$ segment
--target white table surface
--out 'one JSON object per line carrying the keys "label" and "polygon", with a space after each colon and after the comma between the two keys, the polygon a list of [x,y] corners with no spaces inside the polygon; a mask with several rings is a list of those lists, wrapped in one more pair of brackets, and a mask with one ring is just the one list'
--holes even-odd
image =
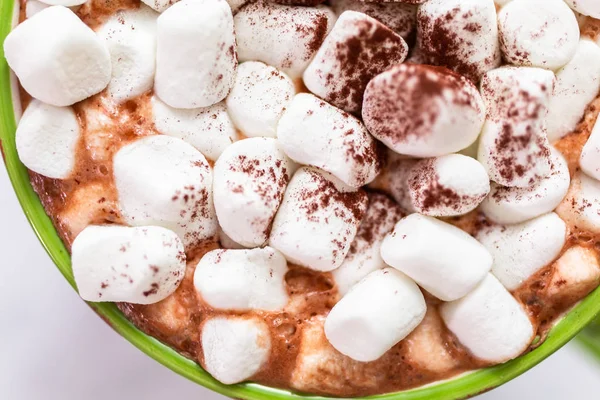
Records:
{"label": "white table surface", "polygon": [[[0,165],[0,249],[3,273],[0,282],[0,400],[148,400],[181,399],[217,400],[226,399],[190,382],[163,367],[133,347],[109,328],[81,301],[55,268],[37,240],[23,215],[10,186],[4,167]],[[600,390],[600,365],[586,355],[575,343],[571,343],[530,372],[494,391],[480,396],[479,400],[524,399],[560,400],[565,399],[596,399]]]}

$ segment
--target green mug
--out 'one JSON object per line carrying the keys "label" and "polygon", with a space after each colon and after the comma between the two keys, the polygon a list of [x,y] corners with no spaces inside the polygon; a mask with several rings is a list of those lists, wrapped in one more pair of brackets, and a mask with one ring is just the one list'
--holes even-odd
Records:
{"label": "green mug", "polygon": [[[550,331],[544,343],[529,353],[502,365],[466,373],[445,381],[410,390],[369,397],[362,399],[412,400],[419,399],[453,400],[471,397],[499,386],[518,376],[536,365],[568,342],[592,320],[600,310],[600,288],[598,288],[569,312]],[[15,134],[16,126],[13,91],[15,87],[1,48],[0,50],[0,134],[0,147],[8,173],[19,201],[28,220],[42,244],[60,271],[74,289],[75,285],[68,253],[30,184],[28,172],[19,160],[15,145]],[[229,397],[247,400],[287,400],[297,399],[326,400],[324,397],[310,396],[252,383],[247,383],[228,386],[216,381],[195,362],[184,357],[157,340],[143,333],[127,320],[114,304],[104,303],[89,303],[91,308],[118,333],[148,355],[175,372],[207,388]],[[2,0],[0,6],[0,39],[2,43],[16,21],[15,14],[19,7],[14,0]]]}

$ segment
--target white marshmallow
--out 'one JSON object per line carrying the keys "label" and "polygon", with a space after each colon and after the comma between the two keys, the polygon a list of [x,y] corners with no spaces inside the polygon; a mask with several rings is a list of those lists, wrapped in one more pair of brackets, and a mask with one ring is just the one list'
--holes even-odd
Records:
{"label": "white marshmallow", "polygon": [[374,361],[378,359],[416,328],[423,319],[427,308],[423,295],[415,283],[402,273],[391,268],[387,268],[382,270],[373,272],[356,285],[336,304],[327,317],[324,328],[327,339],[341,353],[357,361],[366,362]]}
{"label": "white marshmallow", "polygon": [[589,16],[593,18],[600,19],[600,3],[596,0],[564,0],[571,8],[580,13],[584,15]]}
{"label": "white marshmallow", "polygon": [[108,85],[111,75],[111,65],[109,52],[102,40],[69,9],[61,6],[53,6],[40,11],[33,17],[22,22],[9,34],[4,42],[4,50],[8,64],[18,77],[23,88],[32,96],[46,103],[56,106],[69,106],[101,91]]}
{"label": "white marshmallow", "polygon": [[215,207],[221,228],[234,241],[246,247],[260,247],[267,241],[272,221],[282,200],[288,183],[294,171],[295,167],[282,151],[277,141],[271,138],[255,138],[239,141],[228,147],[217,161],[214,168],[214,195]]}
{"label": "white marshmallow", "polygon": [[122,102],[140,95],[153,88],[156,65],[156,20],[159,15],[149,8],[141,5],[139,9],[131,10],[120,10],[108,19],[97,32],[100,38],[104,40],[110,53],[112,65],[112,77],[107,89],[110,96],[117,102]]}
{"label": "white marshmallow", "polygon": [[551,157],[550,146],[546,137],[546,118],[554,84],[554,74],[550,71],[538,68],[514,67],[505,67],[489,71],[482,79],[482,95],[487,108],[488,117],[480,138],[478,160],[483,164],[492,180],[502,185],[512,187],[528,187],[551,174]]}
{"label": "white marshmallow", "polygon": [[368,15],[376,19],[402,37],[406,40],[410,39],[416,29],[416,16],[417,6],[410,4],[404,4],[401,2],[379,3],[375,2],[366,2],[350,0],[337,0],[330,1],[332,8],[337,15],[339,15],[348,10],[360,12]]}
{"label": "white marshmallow", "polygon": [[417,18],[418,45],[421,55],[424,59],[424,63],[446,67],[470,79],[477,83],[483,74],[501,64],[501,55],[498,36],[496,9],[493,0],[430,0],[419,7]]}
{"label": "white marshmallow", "polygon": [[440,305],[440,313],[447,327],[470,352],[474,356],[484,361],[495,363],[502,363],[518,356],[525,351],[535,336],[535,330],[525,311],[521,306],[492,274],[488,274],[485,279],[470,293],[461,299]]}
{"label": "white marshmallow", "polygon": [[157,135],[142,138],[120,149],[114,157],[114,172],[115,184],[118,192],[120,209],[125,222],[132,226],[151,225],[162,226],[172,230],[178,234],[186,246],[192,246],[215,235],[217,231],[217,221],[212,200],[212,173],[204,156],[190,145],[179,139],[161,135]]}
{"label": "white marshmallow", "polygon": [[580,41],[577,51],[571,61],[556,73],[557,80],[554,94],[550,101],[547,125],[547,137],[553,142],[572,132],[583,116],[586,109],[591,101],[595,99],[600,91],[600,48],[592,41],[585,39]]}
{"label": "white marshmallow", "polygon": [[583,172],[595,179],[600,181],[600,119],[597,119],[591,134],[583,148],[579,161],[579,164]]}
{"label": "white marshmallow", "polygon": [[498,15],[498,24],[501,48],[505,59],[510,63],[516,65],[533,66],[555,70],[567,64],[574,56],[580,36],[579,26],[574,14],[562,0],[514,0],[502,8]]}
{"label": "white marshmallow", "polygon": [[152,110],[152,116],[156,130],[162,134],[182,139],[196,148],[209,159],[217,160],[224,150],[237,139],[237,131],[227,112],[226,105],[222,102],[209,107],[192,109],[178,109],[170,107],[155,96],[151,98]]}
{"label": "white marshmallow", "polygon": [[276,69],[259,62],[246,62],[239,65],[234,85],[226,101],[228,111],[235,125],[248,137],[264,136],[269,137],[275,137],[277,124],[284,111],[292,100],[295,93],[295,86],[291,79]]}
{"label": "white marshmallow", "polygon": [[186,260],[183,245],[175,233],[164,228],[152,226],[134,228],[112,225],[108,226],[89,226],[78,235],[72,245],[72,264],[73,272],[80,296],[87,301],[102,302],[107,301],[149,304],[159,302],[175,292],[185,274]]}
{"label": "white marshmallow", "polygon": [[408,177],[408,188],[412,203],[417,212],[426,215],[439,217],[446,216],[456,216],[465,214],[475,209],[485,198],[490,190],[489,178],[483,166],[475,159],[459,154],[450,154],[450,155],[429,159],[421,160],[412,168]]}
{"label": "white marshmallow", "polygon": [[318,167],[331,173],[348,185],[354,187],[360,187],[372,181],[381,170],[381,162],[376,142],[367,130],[360,120],[327,103],[311,94],[305,93],[297,94],[285,111],[279,123],[277,130],[277,137],[284,151],[290,158],[299,163]]}
{"label": "white marshmallow", "polygon": [[505,187],[492,182],[490,194],[482,203],[480,209],[491,220],[500,224],[513,224],[523,222],[550,212],[558,206],[566,195],[570,184],[570,175],[567,163],[562,154],[552,147],[552,171],[550,175],[532,186],[520,188],[516,187]]}
{"label": "white marshmallow", "polygon": [[477,239],[487,248],[494,258],[492,272],[509,291],[517,290],[525,281],[542,268],[550,264],[560,253],[565,245],[567,232],[566,224],[553,212],[526,222],[511,226],[495,225],[482,229],[477,235]]}
{"label": "white marshmallow", "polygon": [[560,258],[554,263],[551,280],[547,287],[547,295],[556,304],[567,301],[575,302],[580,300],[592,291],[597,288],[600,283],[600,264],[597,252],[593,248],[576,245],[570,248],[562,254]]}
{"label": "white marshmallow", "polygon": [[386,235],[393,230],[395,225],[405,214],[397,204],[384,194],[373,192],[369,192],[369,206],[359,228],[358,232],[342,265],[332,272],[339,294],[344,295],[357,283],[368,274],[376,270],[387,267],[380,254],[381,245]]}
{"label": "white marshmallow", "polygon": [[231,9],[225,0],[183,0],[170,7],[159,16],[157,26],[157,49],[155,91],[159,98],[172,107],[185,109],[211,106],[223,100],[228,94],[234,82],[237,67],[236,40]]}
{"label": "white marshmallow", "polygon": [[174,4],[180,0],[142,0],[142,2],[156,11],[160,13],[161,13],[170,7]]}
{"label": "white marshmallow", "polygon": [[218,309],[245,311],[256,309],[270,311],[278,311],[284,308],[288,301],[284,277],[288,270],[286,261],[282,254],[268,246],[262,249],[242,250],[214,250],[204,255],[197,266],[194,275],[194,285],[198,293],[204,301],[212,307]]}
{"label": "white marshmallow", "polygon": [[293,79],[300,77],[323,42],[328,32],[328,28],[332,18],[328,9],[279,5],[268,2],[253,2],[241,8],[234,18],[238,49],[238,55],[240,62],[251,61],[261,61],[282,71]]}
{"label": "white marshmallow", "polygon": [[571,181],[571,185],[566,197],[556,210],[557,214],[569,225],[574,228],[588,231],[595,234],[600,233],[600,183],[581,172],[576,172]]}
{"label": "white marshmallow", "polygon": [[381,247],[381,254],[384,261],[389,265],[405,273],[431,294],[444,301],[451,301],[462,297],[471,291],[486,276],[492,265],[492,257],[485,247],[464,231],[454,226],[431,217],[418,214],[411,214],[397,223],[393,232],[385,238]]}
{"label": "white marshmallow", "polygon": [[338,19],[334,27],[309,65],[303,75],[304,84],[313,93],[339,108],[355,114],[360,114],[365,89],[370,80],[393,65],[403,63],[408,53],[408,47],[404,39],[375,19],[363,13],[352,11],[346,11]]}
{"label": "white marshmallow", "polygon": [[44,2],[39,1],[35,0],[27,0],[25,7],[25,14],[27,19],[31,18],[32,17],[44,9],[50,7],[50,5]]}
{"label": "white marshmallow", "polygon": [[328,173],[309,167],[303,167],[298,170],[291,180],[273,223],[268,245],[282,252],[290,262],[319,271],[330,271],[339,267],[348,253],[362,219],[366,211],[368,199],[365,193],[347,186]]}
{"label": "white marshmallow", "polygon": [[51,6],[55,6],[55,5],[68,7],[77,6],[82,4],[86,2],[88,0],[39,0],[42,2],[46,4]]}
{"label": "white marshmallow", "polygon": [[16,146],[20,160],[31,170],[49,178],[62,179],[69,177],[75,165],[77,143],[80,139],[81,132],[77,117],[71,107],[57,107],[34,100],[28,106],[20,120],[16,133]]}
{"label": "white marshmallow", "polygon": [[477,139],[485,119],[485,112],[483,102],[477,88],[465,78],[459,76],[444,68],[412,64],[403,64],[394,67],[374,78],[368,85],[364,96],[363,117],[365,125],[373,135],[391,149],[398,153],[418,157],[433,157],[456,152],[469,146]]}
{"label": "white marshmallow", "polygon": [[271,349],[271,341],[269,329],[265,323],[257,318],[231,317],[216,317],[208,320],[202,327],[201,339],[204,359],[203,366],[214,378],[225,384],[234,384],[247,380],[257,373],[268,360]]}

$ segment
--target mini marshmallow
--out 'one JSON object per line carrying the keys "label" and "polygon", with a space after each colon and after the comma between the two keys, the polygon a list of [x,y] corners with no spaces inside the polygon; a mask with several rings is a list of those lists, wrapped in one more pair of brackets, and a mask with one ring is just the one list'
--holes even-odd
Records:
{"label": "mini marshmallow", "polygon": [[16,147],[21,162],[31,170],[49,178],[64,179],[69,177],[75,166],[77,144],[81,136],[81,132],[77,117],[71,107],[57,107],[43,103],[37,100],[33,100],[26,109],[20,120],[16,133]]}
{"label": "mini marshmallow", "polygon": [[340,294],[345,295],[353,286],[370,273],[376,270],[387,267],[380,254],[381,243],[387,234],[392,231],[395,225],[405,214],[397,204],[384,194],[373,192],[369,192],[369,206],[359,228],[358,232],[342,265],[332,273]]}
{"label": "mini marshmallow", "polygon": [[511,360],[524,352],[534,338],[535,330],[525,311],[521,306],[492,274],[488,274],[482,282],[471,292],[461,299],[440,305],[440,313],[447,327],[468,350],[474,356],[484,361],[498,364]]}
{"label": "mini marshmallow", "polygon": [[238,49],[238,55],[240,62],[251,61],[261,61],[282,71],[293,79],[300,77],[317,51],[321,46],[327,34],[332,17],[328,9],[324,8],[312,8],[280,5],[267,2],[253,2],[241,8],[234,18]]}
{"label": "mini marshmallow", "polygon": [[507,226],[495,225],[483,229],[477,234],[477,238],[488,250],[492,254],[494,261],[492,268],[492,272],[509,291],[515,290],[534,274],[551,263],[561,252],[566,242],[567,229],[565,224],[556,213],[550,213],[520,224]]}
{"label": "mini marshmallow", "polygon": [[242,382],[254,376],[268,360],[271,349],[271,339],[269,329],[265,323],[257,318],[233,317],[219,317],[209,319],[202,327],[201,339],[203,354],[203,366],[215,379],[227,385]]}
{"label": "mini marshmallow", "polygon": [[166,10],[174,4],[180,0],[142,0],[142,2],[156,11],[160,13],[161,13]]}
{"label": "mini marshmallow", "polygon": [[343,262],[356,235],[367,208],[367,195],[361,190],[357,190],[346,185],[330,174],[310,167],[303,167],[298,170],[291,180],[273,223],[268,244],[283,253],[288,261],[314,270],[326,272],[338,268]]}
{"label": "mini marshmallow", "polygon": [[465,214],[475,209],[485,198],[490,190],[489,178],[483,166],[475,159],[459,154],[450,154],[450,155],[429,159],[421,160],[412,168],[408,177],[408,190],[415,210],[421,214],[438,217],[445,216],[456,216]]}
{"label": "mini marshmallow", "polygon": [[77,6],[82,4],[86,2],[88,0],[39,0],[42,2],[46,4],[51,6],[55,6],[55,5],[68,7]]}
{"label": "mini marshmallow", "polygon": [[8,64],[18,77],[23,88],[33,97],[54,106],[69,106],[101,91],[108,85],[111,77],[111,66],[110,55],[102,40],[69,9],[61,6],[53,6],[38,12],[35,16],[20,23],[7,37],[4,43],[4,51]]}
{"label": "mini marshmallow", "polygon": [[122,102],[140,95],[153,88],[156,65],[156,22],[158,14],[149,8],[141,5],[140,8],[132,10],[120,10],[109,18],[98,31],[98,36],[105,41],[111,57],[112,67],[112,77],[107,89],[110,96],[117,102]]}
{"label": "mini marshmallow", "polygon": [[363,13],[352,11],[346,11],[338,19],[335,25],[304,73],[303,77],[304,83],[311,92],[339,108],[351,113],[360,114],[365,89],[370,80],[393,65],[402,63],[408,54],[408,47],[404,39],[375,19]]}
{"label": "mini marshmallow", "polygon": [[514,67],[505,67],[490,71],[483,77],[481,86],[482,96],[487,107],[488,118],[480,138],[478,160],[483,164],[492,180],[504,186],[515,187],[527,187],[550,175],[552,166],[550,146],[545,134],[546,130],[545,122],[554,83],[554,74],[550,71],[538,68]]}
{"label": "mini marshmallow", "polygon": [[204,156],[190,145],[179,139],[161,135],[140,138],[120,149],[114,156],[114,177],[119,199],[119,208],[126,223],[133,226],[150,225],[162,226],[172,230],[178,234],[186,246],[192,246],[215,235],[217,231],[217,221],[212,200],[212,173]]}
{"label": "mini marshmallow", "polygon": [[277,129],[277,137],[284,151],[290,158],[299,163],[318,167],[334,175],[348,185],[357,188],[373,181],[382,168],[377,144],[360,120],[342,111],[311,94],[305,93],[297,94],[282,116]]}
{"label": "mini marshmallow", "polygon": [[433,157],[456,152],[469,146],[477,139],[485,119],[484,105],[478,90],[470,81],[444,68],[411,64],[403,64],[394,67],[374,78],[368,85],[364,96],[363,115],[364,122],[370,133],[395,152],[416,157]]}
{"label": "mini marshmallow", "polygon": [[50,5],[44,2],[39,1],[35,0],[27,0],[26,4],[25,5],[25,14],[27,19],[28,19],[34,16],[34,15],[47,8],[51,6]]}
{"label": "mini marshmallow", "polygon": [[579,25],[574,14],[562,0],[514,0],[502,8],[498,15],[498,27],[500,35],[500,45],[505,58],[510,64],[528,66],[533,66],[555,70],[567,64],[575,54],[580,37]]}
{"label": "mini marshmallow", "polygon": [[588,176],[581,172],[576,172],[571,181],[571,185],[567,195],[559,206],[557,207],[556,212],[567,224],[576,229],[588,231],[595,234],[600,233],[600,182]]}
{"label": "mini marshmallow", "polygon": [[73,272],[80,296],[86,301],[101,302],[125,302],[139,304],[151,304],[159,302],[174,293],[185,275],[186,261],[183,245],[175,233],[164,228],[152,226],[141,227],[110,226],[89,226],[78,235],[72,245],[72,264]]}
{"label": "mini marshmallow", "polygon": [[192,109],[178,109],[170,107],[155,96],[151,100],[153,121],[156,130],[162,134],[182,139],[193,146],[209,159],[217,160],[224,150],[237,139],[237,131],[227,112],[226,104],[222,102],[209,107]]}
{"label": "mini marshmallow", "polygon": [[550,175],[531,186],[521,188],[517,187],[505,187],[492,182],[490,194],[483,202],[480,208],[488,219],[500,224],[516,224],[542,215],[552,211],[559,205],[566,195],[570,184],[570,175],[567,163],[562,154],[552,147],[552,165]]}
{"label": "mini marshmallow", "polygon": [[281,116],[292,100],[295,93],[295,86],[291,79],[276,69],[259,62],[246,62],[239,65],[234,85],[226,101],[228,111],[235,125],[248,137],[264,136],[269,137],[275,137],[277,124]]}
{"label": "mini marshmallow", "polygon": [[547,295],[556,305],[566,301],[575,302],[583,298],[593,290],[600,284],[600,263],[596,251],[592,248],[580,246],[574,246],[565,251],[558,260],[554,263],[552,277],[547,290]]}
{"label": "mini marshmallow", "polygon": [[572,9],[584,15],[589,16],[593,18],[600,19],[600,3],[596,0],[564,0]]}
{"label": "mini marshmallow", "polygon": [[391,268],[373,272],[352,288],[333,308],[327,317],[324,327],[327,340],[341,353],[357,361],[366,362],[374,361],[378,359],[415,329],[423,319],[427,308],[423,295],[416,284],[404,274]]}
{"label": "mini marshmallow", "polygon": [[583,148],[579,161],[579,164],[583,172],[595,179],[600,181],[600,119],[597,119],[591,134]]}
{"label": "mini marshmallow", "polygon": [[470,79],[474,82],[478,82],[482,74],[502,64],[498,36],[496,9],[493,0],[430,0],[419,7],[417,18],[418,46],[426,64],[444,66]]}
{"label": "mini marshmallow", "polygon": [[282,254],[269,247],[259,249],[243,250],[214,250],[204,255],[197,266],[194,275],[194,285],[201,298],[210,306],[217,309],[244,311],[256,309],[270,311],[281,311],[289,301],[284,278],[288,270],[286,261]]}
{"label": "mini marshmallow", "polygon": [[580,41],[575,55],[571,61],[556,73],[557,80],[554,94],[550,101],[547,123],[547,136],[552,143],[573,131],[583,116],[586,109],[591,101],[595,99],[600,91],[600,48],[592,41],[586,39]]}
{"label": "mini marshmallow", "polygon": [[357,1],[351,0],[337,0],[330,1],[332,8],[337,15],[341,15],[345,11],[349,10],[363,13],[377,20],[395,32],[406,40],[411,39],[416,29],[416,6],[399,2],[382,3]]}
{"label": "mini marshmallow", "polygon": [[172,107],[186,109],[210,106],[224,100],[233,85],[237,67],[236,40],[231,9],[225,0],[183,0],[170,7],[159,16],[157,26],[157,49],[155,91],[159,98]]}
{"label": "mini marshmallow", "polygon": [[431,294],[443,301],[452,301],[462,297],[475,288],[490,270],[493,260],[491,255],[486,248],[465,232],[454,226],[431,217],[418,214],[411,214],[397,223],[393,232],[385,238],[381,247],[381,256],[386,263],[406,274]]}
{"label": "mini marshmallow", "polygon": [[260,247],[267,241],[271,224],[282,200],[289,181],[294,171],[295,167],[289,158],[284,154],[276,140],[271,138],[254,138],[239,141],[228,147],[217,161],[214,168],[214,195],[215,207],[220,226],[229,237],[236,242],[246,247]]}

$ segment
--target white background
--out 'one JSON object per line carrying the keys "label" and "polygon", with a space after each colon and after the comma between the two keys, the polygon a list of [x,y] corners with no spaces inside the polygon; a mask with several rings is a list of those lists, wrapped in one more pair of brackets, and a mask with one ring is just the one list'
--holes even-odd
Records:
{"label": "white background", "polygon": [[[181,399],[220,400],[225,399],[178,376],[147,357],[115,333],[82,302],[55,268],[37,240],[23,215],[10,186],[5,170],[0,163],[0,248],[2,271],[0,278],[0,400],[152,400]],[[575,343],[571,343],[530,372],[494,391],[481,396],[477,400],[524,399],[533,400],[598,399],[600,391],[600,363],[588,357]]]}

